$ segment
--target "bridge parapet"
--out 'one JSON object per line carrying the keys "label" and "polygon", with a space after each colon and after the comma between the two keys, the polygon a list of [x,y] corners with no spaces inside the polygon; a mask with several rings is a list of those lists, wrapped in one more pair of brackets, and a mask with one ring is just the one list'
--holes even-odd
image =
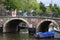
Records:
{"label": "bridge parapet", "polygon": [[[4,26],[7,22],[12,20],[15,19],[19,19],[23,21],[28,22],[26,23],[30,26],[27,27],[30,27],[32,23],[32,27],[38,28],[37,27],[41,24],[39,23],[44,20],[45,21],[51,21],[52,20],[56,22],[59,26],[60,28],[60,18],[56,18],[46,17],[36,17],[38,16],[34,17],[35,16],[29,17],[30,16],[26,17],[20,16],[22,17],[0,17],[0,25],[3,25],[4,28]],[[38,26],[38,24],[39,24],[39,25]]]}
{"label": "bridge parapet", "polygon": [[[19,17],[0,17],[0,22],[4,23],[3,24],[8,20],[13,19],[17,19],[21,18],[24,19],[30,23],[36,22],[36,19],[40,21],[45,19],[56,20],[54,21],[58,22],[59,25],[60,21],[60,18],[56,18],[46,17],[40,17],[34,16],[36,17],[32,16],[33,17],[30,16],[26,17],[23,16]],[[2,20],[2,21],[1,22],[1,20]],[[34,20],[35,20],[35,21],[34,22]]]}

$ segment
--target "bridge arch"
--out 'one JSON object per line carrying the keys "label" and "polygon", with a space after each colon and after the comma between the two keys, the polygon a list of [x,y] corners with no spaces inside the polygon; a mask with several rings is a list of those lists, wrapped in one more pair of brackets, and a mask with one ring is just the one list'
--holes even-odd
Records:
{"label": "bridge arch", "polygon": [[[44,31],[44,30],[47,31],[48,31],[48,27],[50,23],[53,23],[57,29],[59,29],[59,25],[58,24],[55,20],[49,19],[44,19],[38,23],[37,27],[36,31],[37,29],[37,33],[39,31]],[[46,29],[47,30],[45,30],[45,29]]]}
{"label": "bridge arch", "polygon": [[[15,26],[19,25],[20,22],[23,22],[27,24],[27,27],[29,27],[29,25],[28,21],[22,18],[12,18],[8,20],[4,23],[3,28],[3,32],[10,32],[6,30],[8,29],[7,28],[9,24],[12,26],[10,23],[15,24]],[[15,21],[14,22],[14,23],[11,22]]]}

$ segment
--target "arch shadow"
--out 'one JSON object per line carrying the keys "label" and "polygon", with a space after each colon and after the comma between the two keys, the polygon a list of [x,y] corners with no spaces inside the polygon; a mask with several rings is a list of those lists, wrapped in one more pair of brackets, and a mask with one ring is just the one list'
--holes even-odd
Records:
{"label": "arch shadow", "polygon": [[44,32],[48,31],[50,23],[54,23],[54,28],[55,26],[58,30],[59,28],[59,26],[57,22],[53,20],[49,19],[46,19],[42,20],[37,26],[37,30],[36,28],[37,32]]}
{"label": "arch shadow", "polygon": [[[5,31],[6,32],[18,32],[18,30],[20,30],[18,26],[20,22],[21,23],[25,23],[27,26],[28,28],[29,24],[26,20],[22,19],[9,19],[11,20],[7,20],[4,25]],[[4,32],[4,29],[3,30]]]}

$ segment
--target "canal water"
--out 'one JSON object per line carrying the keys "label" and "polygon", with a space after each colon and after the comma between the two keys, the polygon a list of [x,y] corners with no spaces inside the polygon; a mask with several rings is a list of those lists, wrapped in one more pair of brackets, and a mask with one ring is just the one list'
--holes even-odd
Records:
{"label": "canal water", "polygon": [[19,33],[0,33],[0,40],[35,40],[34,35],[29,35],[29,34],[27,29],[21,29]]}
{"label": "canal water", "polygon": [[[0,34],[0,40],[53,40],[53,39],[36,39],[33,37],[33,35],[31,35],[29,36],[27,33],[26,34],[25,33],[21,33],[19,34],[19,33],[4,33],[4,34]],[[55,39],[54,39],[55,40]]]}
{"label": "canal water", "polygon": [[[21,29],[19,33],[0,33],[0,40],[53,40],[53,39],[36,39],[34,37],[34,35],[29,35],[28,30],[29,29]],[[58,39],[54,39],[55,40],[56,40]]]}

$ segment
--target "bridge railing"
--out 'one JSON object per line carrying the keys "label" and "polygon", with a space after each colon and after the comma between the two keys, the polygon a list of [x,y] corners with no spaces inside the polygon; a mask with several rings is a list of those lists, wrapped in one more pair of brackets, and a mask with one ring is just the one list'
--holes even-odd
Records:
{"label": "bridge railing", "polygon": [[14,17],[10,16],[0,16],[0,18],[35,18],[42,19],[40,18],[45,19],[60,19],[60,18],[56,17],[46,17],[42,16],[44,17],[38,16],[18,16]]}
{"label": "bridge railing", "polygon": [[[52,18],[55,17],[56,18],[60,18],[60,15],[51,15],[53,16],[49,15],[42,15],[38,16],[15,16],[18,17],[45,17],[50,18],[48,17]],[[14,17],[12,16],[0,16],[1,17]]]}
{"label": "bridge railing", "polygon": [[[26,15],[17,14],[16,17],[49,17],[47,18],[51,17],[60,18],[60,14],[55,14],[51,13],[53,14],[49,13],[45,13],[41,14],[43,13],[37,14],[32,14],[34,13],[31,14],[26,16]],[[13,17],[11,13],[5,13],[7,14],[0,15],[0,17]],[[1,14],[1,13],[0,12],[0,14]]]}

